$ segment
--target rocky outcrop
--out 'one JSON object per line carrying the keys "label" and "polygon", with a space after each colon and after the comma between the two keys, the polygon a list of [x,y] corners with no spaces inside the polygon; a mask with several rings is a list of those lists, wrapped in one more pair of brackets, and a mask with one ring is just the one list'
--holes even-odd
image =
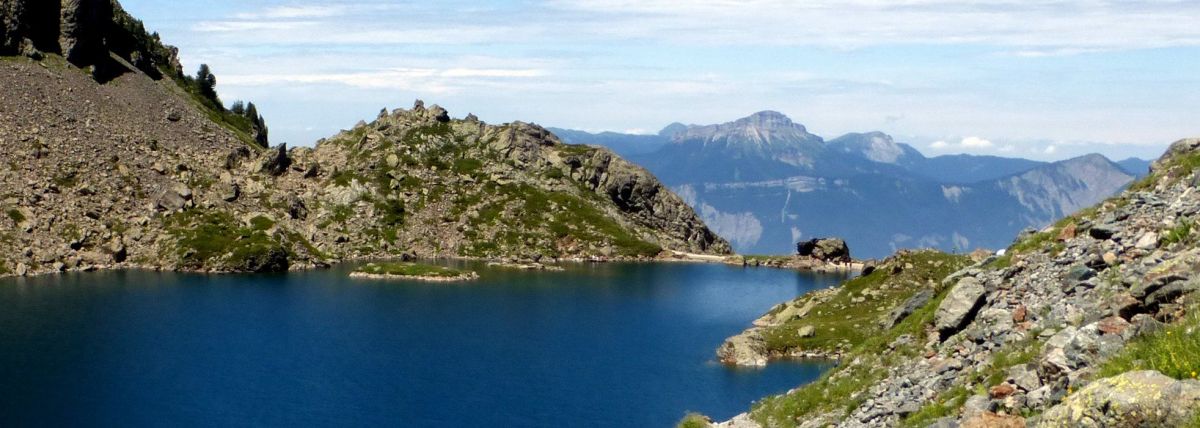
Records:
{"label": "rocky outcrop", "polygon": [[1191,421],[1196,411],[1200,409],[1200,382],[1193,380],[1178,381],[1155,371],[1134,371],[1093,382],[1045,412],[1035,426],[1042,427],[1117,427],[1182,426]]}
{"label": "rocky outcrop", "polygon": [[116,0],[5,0],[0,5],[0,56],[23,54],[37,59],[44,53],[60,54],[77,67],[98,66],[97,77],[109,78],[111,74],[120,74],[123,66],[112,62],[109,55],[114,54],[154,78],[160,77],[162,68],[179,75],[181,69],[175,48],[163,45],[153,36],[145,31],[141,23],[127,14]]}
{"label": "rocky outcrop", "polygon": [[807,241],[801,242],[797,244],[797,255],[804,257],[809,257],[826,262],[830,262],[847,263],[851,261],[850,251],[848,246],[844,240],[835,238],[818,238]]}
{"label": "rocky outcrop", "polygon": [[970,322],[983,301],[986,291],[981,283],[974,278],[968,277],[959,280],[939,306],[935,314],[934,327],[944,336],[948,336],[960,330],[965,324]]}

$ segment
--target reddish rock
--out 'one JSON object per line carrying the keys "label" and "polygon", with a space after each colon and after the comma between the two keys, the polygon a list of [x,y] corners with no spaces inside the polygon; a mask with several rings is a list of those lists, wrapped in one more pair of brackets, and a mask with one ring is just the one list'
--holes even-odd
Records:
{"label": "reddish rock", "polygon": [[1107,334],[1119,335],[1132,325],[1124,319],[1118,316],[1113,316],[1101,320],[1098,324],[1098,328],[1102,333]]}
{"label": "reddish rock", "polygon": [[1016,391],[1015,387],[1007,383],[1002,383],[991,388],[989,391],[990,396],[995,399],[1002,399],[1007,397],[1011,395]]}
{"label": "reddish rock", "polygon": [[1026,321],[1027,317],[1027,309],[1024,305],[1020,305],[1014,310],[1012,315],[1012,319],[1014,323],[1022,323]]}
{"label": "reddish rock", "polygon": [[1077,228],[1075,223],[1069,224],[1061,230],[1057,238],[1060,241],[1066,241],[1074,238],[1077,232]]}

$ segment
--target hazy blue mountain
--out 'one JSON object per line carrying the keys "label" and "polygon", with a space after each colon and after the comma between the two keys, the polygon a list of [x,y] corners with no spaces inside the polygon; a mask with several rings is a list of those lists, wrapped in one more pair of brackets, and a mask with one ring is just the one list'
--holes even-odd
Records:
{"label": "hazy blue mountain", "polygon": [[881,132],[870,132],[868,133],[851,133],[835,139],[828,142],[827,150],[839,152],[860,157],[878,163],[897,165],[907,168],[918,166],[927,160],[922,154],[909,145],[895,142],[892,137]]}
{"label": "hazy blue mountain", "polygon": [[[934,247],[949,251],[1005,247],[1022,228],[1042,226],[1116,193],[1133,179],[1133,174],[1098,154],[1052,163],[987,156],[956,155],[927,158],[912,147],[880,132],[847,134],[827,142],[780,113],[765,111],[728,123],[706,126],[673,124],[658,135],[662,146],[653,152],[630,155],[680,194],[717,233],[729,240],[740,253],[787,253],[798,240],[826,236],[846,238],[857,257],[883,257],[901,248]],[[655,136],[630,136],[624,140],[612,133],[590,140],[592,144],[642,145]],[[566,137],[566,141],[581,142],[584,138]]]}
{"label": "hazy blue mountain", "polygon": [[1139,178],[1147,176],[1149,172],[1149,168],[1152,162],[1152,161],[1132,157],[1116,162],[1123,170]]}
{"label": "hazy blue mountain", "polygon": [[570,144],[579,144],[603,146],[609,148],[623,157],[628,157],[656,152],[669,142],[669,138],[659,135],[622,134],[613,132],[589,133],[584,131],[570,130],[558,128],[547,128],[564,142]]}
{"label": "hazy blue mountain", "polygon": [[1008,158],[992,156],[969,155],[961,154],[959,155],[945,155],[926,159],[922,162],[910,168],[915,173],[939,182],[956,183],[970,183],[999,178],[1024,172],[1046,164],[1045,162],[1016,158]]}

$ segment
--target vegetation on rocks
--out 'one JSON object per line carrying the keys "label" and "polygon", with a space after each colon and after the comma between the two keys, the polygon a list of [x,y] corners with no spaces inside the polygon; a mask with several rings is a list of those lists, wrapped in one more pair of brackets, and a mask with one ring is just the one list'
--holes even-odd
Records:
{"label": "vegetation on rocks", "polygon": [[[1200,382],[1193,380],[1200,366],[1194,293],[1200,290],[1200,250],[1193,225],[1200,214],[1200,200],[1195,198],[1200,140],[1178,141],[1154,166],[1150,179],[1129,191],[1041,230],[1024,234],[1000,257],[993,257],[945,276],[927,301],[910,301],[894,307],[914,310],[894,327],[856,337],[854,330],[839,333],[859,342],[856,346],[838,348],[840,364],[816,382],[755,404],[749,414],[758,425],[791,427],[846,426],[1072,426],[1087,422],[1099,426],[1135,426],[1139,423],[1186,425],[1200,409]],[[840,292],[825,292],[812,306],[785,305],[756,322],[766,350],[790,346],[827,347],[818,334],[824,326],[811,321],[812,330],[789,318],[779,323],[778,316],[802,312],[806,318],[829,312],[841,315],[822,322],[864,327],[877,320],[877,313],[831,303]],[[878,271],[846,284],[847,289],[867,284]]]}
{"label": "vegetation on rocks", "polygon": [[1188,316],[1174,324],[1144,336],[1132,342],[1123,350],[1100,366],[1097,377],[1108,377],[1131,371],[1142,370],[1153,370],[1177,379],[1197,379],[1200,373],[1200,313],[1191,312]]}
{"label": "vegetation on rocks", "polygon": [[248,226],[242,225],[227,212],[194,210],[169,217],[164,223],[168,232],[176,238],[175,254],[178,258],[181,266],[186,269],[211,269],[256,272],[287,270],[288,266],[288,250],[276,235],[267,234],[274,225],[270,219],[260,216],[254,217]]}
{"label": "vegetation on rocks", "polygon": [[407,277],[424,277],[449,278],[462,277],[470,272],[450,268],[416,263],[398,262],[390,262],[388,263],[370,263],[356,269],[355,272],[376,275]]}

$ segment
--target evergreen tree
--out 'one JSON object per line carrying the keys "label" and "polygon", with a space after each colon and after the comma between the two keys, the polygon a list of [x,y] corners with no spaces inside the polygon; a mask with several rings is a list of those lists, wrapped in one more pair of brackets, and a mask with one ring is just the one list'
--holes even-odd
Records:
{"label": "evergreen tree", "polygon": [[243,116],[245,115],[246,108],[243,101],[239,100],[234,102],[230,108],[231,112],[238,115]]}
{"label": "evergreen tree", "polygon": [[197,72],[196,81],[197,88],[203,97],[213,102],[217,106],[223,109],[223,105],[220,101],[216,92],[215,87],[217,83],[215,75],[212,74],[208,64],[202,64]]}
{"label": "evergreen tree", "polygon": [[265,147],[269,147],[268,129],[265,123],[265,119],[258,112],[256,107],[252,101],[246,105],[244,115],[251,122],[253,137],[260,146]]}

